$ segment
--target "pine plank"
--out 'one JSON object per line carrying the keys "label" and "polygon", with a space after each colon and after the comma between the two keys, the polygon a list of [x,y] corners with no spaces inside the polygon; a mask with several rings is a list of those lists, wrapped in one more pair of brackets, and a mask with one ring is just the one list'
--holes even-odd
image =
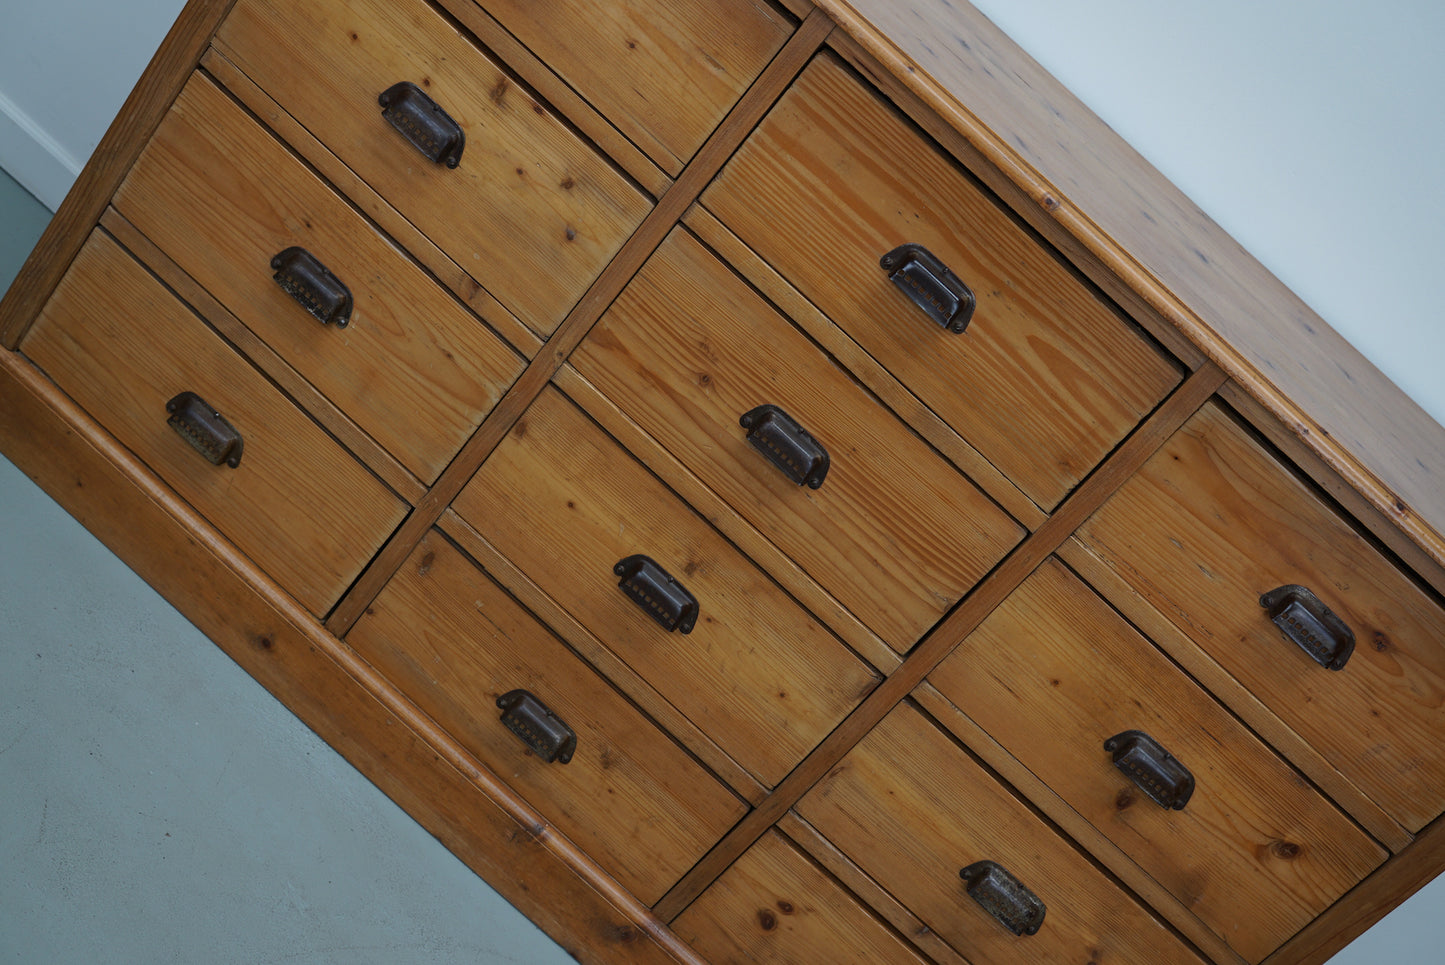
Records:
{"label": "pine plank", "polygon": [[[703,196],[701,202],[1044,509],[1051,509],[1179,382],[1178,370],[952,163],[831,55],[819,55]],[[880,257],[903,243],[922,243],[974,292],[979,303],[967,331],[955,335],[926,318],[879,266]]]}
{"label": "pine plank", "polygon": [[[649,212],[650,202],[541,103],[533,98],[441,16],[421,2],[387,3],[382,0],[301,4],[240,0],[218,34],[236,65],[430,237],[483,286],[540,335],[551,333]],[[381,92],[403,79],[422,87],[469,135],[461,163],[455,170],[430,162],[385,123],[376,99]]]}
{"label": "pine plank", "polygon": [[540,4],[517,0],[486,0],[487,11],[673,178],[678,174],[787,39],[792,25],[765,0],[572,0]]}
{"label": "pine plank", "polygon": [[[106,235],[97,230],[22,343],[24,352],[221,530],[314,613],[322,613],[334,603],[404,517],[408,507],[342,449]],[[211,465],[167,424],[166,402],[182,391],[195,391],[241,433],[245,446],[238,468]]]}
{"label": "pine plank", "polygon": [[[1024,536],[1023,530],[894,417],[685,231],[675,230],[614,303],[572,357],[570,363],[899,653],[904,653]],[[738,418],[763,403],[779,406],[829,451],[828,475],[819,489],[798,485],[752,448]]]}
{"label": "pine plank", "polygon": [[[1079,531],[1079,539],[1337,768],[1409,831],[1417,831],[1445,809],[1445,757],[1438,752],[1445,712],[1445,610],[1257,444],[1219,406],[1210,406],[1196,417]],[[1288,583],[1307,586],[1354,631],[1356,646],[1348,665],[1338,673],[1323,669],[1278,632],[1259,602],[1261,594]]]}
{"label": "pine plank", "polygon": [[[909,704],[896,708],[798,803],[798,813],[969,960],[1024,965],[1085,960],[1199,964],[1196,954],[1124,891],[1118,888]],[[1047,908],[1042,927],[1032,936],[1014,936],[967,896],[959,870],[981,860],[995,860],[1041,899]]]}
{"label": "pine plank", "polygon": [[[115,208],[426,484],[431,484],[522,370],[525,361],[446,293],[203,76],[186,87],[115,196]],[[305,248],[346,285],[354,300],[350,323],[344,328],[318,324],[272,278],[271,257],[294,246]]]}
{"label": "pine plank", "polygon": [[[482,535],[765,785],[776,785],[877,683],[878,677],[827,630],[600,431],[560,393],[548,389],[517,424],[454,503],[456,512]],[[614,564],[636,553],[650,556],[697,598],[699,613],[691,634],[669,633],[619,590]]]}
{"label": "pine plank", "polygon": [[[646,905],[659,898],[748,808],[728,791],[443,538],[434,533],[420,543],[409,560],[348,635],[346,642],[430,717]],[[535,754],[500,722],[496,699],[519,687],[532,693],[575,732],[577,747],[570,761],[549,763]]]}
{"label": "pine plank", "polygon": [[675,932],[716,965],[745,965],[756,962],[801,965],[818,962],[840,965],[926,964],[926,960],[890,930],[777,832],[769,832],[672,925]]}
{"label": "pine plank", "polygon": [[[1384,861],[1388,854],[1176,667],[1055,558],[1046,562],[930,675],[929,681],[1218,933],[1248,961],[1261,960]],[[1162,809],[1114,767],[1103,743],[1113,735],[1141,729],[1191,771],[1196,787],[1181,811]]]}

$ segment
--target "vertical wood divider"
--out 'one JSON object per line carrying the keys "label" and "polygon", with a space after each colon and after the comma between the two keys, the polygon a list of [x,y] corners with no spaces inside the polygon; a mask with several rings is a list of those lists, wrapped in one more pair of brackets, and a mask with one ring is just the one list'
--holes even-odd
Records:
{"label": "vertical wood divider", "polygon": [[708,184],[827,39],[835,24],[817,9],[808,16],[663,195],[637,229],[570,312],[474,434],[326,620],[325,627],[339,638],[347,633],[407,558],[413,548],[437,521],[614,300],[671,231]]}
{"label": "vertical wood divider", "polygon": [[659,919],[670,923],[769,828],[777,822],[943,660],[1050,555],[1172,436],[1227,381],[1224,371],[1208,361],[1184,381],[1133,434],[1066,499],[1059,509],[997,566],[908,656],[902,665],[881,684],[752,811],[652,908]]}

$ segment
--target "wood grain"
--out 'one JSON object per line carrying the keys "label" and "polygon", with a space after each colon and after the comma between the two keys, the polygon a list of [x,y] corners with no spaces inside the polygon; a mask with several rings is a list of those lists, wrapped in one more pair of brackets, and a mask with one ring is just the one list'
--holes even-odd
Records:
{"label": "wood grain", "polygon": [[[1079,538],[1187,635],[1407,829],[1415,832],[1445,809],[1445,757],[1438,750],[1445,719],[1445,610],[1275,461],[1216,405],[1198,416],[1079,530]],[[1349,664],[1340,672],[1325,671],[1278,632],[1259,603],[1260,594],[1289,583],[1309,586],[1353,631],[1357,642]]]}
{"label": "wood grain", "polygon": [[902,658],[813,580],[763,533],[752,526],[624,412],[568,364],[560,369],[552,382],[635,457],[660,478],[722,534],[784,587],[791,596],[826,624],[850,648],[885,676],[901,664]]}
{"label": "wood grain", "polygon": [[[522,370],[525,361],[447,294],[203,76],[186,86],[115,197],[116,208],[349,416],[427,484],[431,484]],[[348,287],[355,304],[345,329],[318,324],[272,279],[271,257],[295,245],[306,249]]]}
{"label": "wood grain", "polygon": [[1265,961],[1265,965],[1322,965],[1347,945],[1437,876],[1445,865],[1445,819],[1437,819],[1423,831],[1414,842],[1381,870],[1366,880],[1303,930],[1282,948]]}
{"label": "wood grain", "polygon": [[1074,536],[1059,548],[1058,555],[1131,623],[1163,649],[1182,669],[1228,707],[1239,718],[1351,816],[1377,840],[1396,853],[1415,838],[1332,765],[1319,750],[1310,745],[1205,652],[1192,644],[1184,633],[1128,583],[1126,579],[1088,549]]}
{"label": "wood grain", "polygon": [[20,356],[0,351],[0,446],[9,458],[308,725],[495,888],[581,961],[609,965],[674,962],[702,965],[702,960],[570,843],[393,692],[190,507]]}
{"label": "wood grain", "polygon": [[930,961],[943,965],[968,965],[967,961],[896,899],[866,874],[844,854],[794,811],[788,811],[778,823],[777,828],[824,869],[917,947],[926,953]]}
{"label": "wood grain", "polygon": [[1092,112],[965,0],[818,0],[818,5],[865,48],[1161,312],[1319,455],[1438,561],[1445,560],[1445,431]]}
{"label": "wood grain", "polygon": [[1208,364],[1188,378],[1047,521],[1030,535],[912,652],[902,666],[887,677],[796,769],[653,908],[660,918],[671,921],[739,855],[776,822],[923,680],[1089,516],[1175,432],[1224,382],[1223,372]]}
{"label": "wood grain", "polygon": [[367,184],[229,60],[218,37],[202,59],[202,67],[237,100],[387,236],[426,269],[440,283],[526,358],[534,357],[543,340],[495,298],[432,241]]}
{"label": "wood grain", "polygon": [[[1388,854],[1193,682],[1057,560],[1047,561],[931,674],[928,680],[1217,932],[1248,961],[1261,960],[1384,861]],[[1191,771],[1197,786],[1181,811],[1162,809],[1114,767],[1103,743],[1113,735],[1142,729]]]}
{"label": "wood grain", "polygon": [[[903,654],[1023,537],[1024,531],[886,410],[689,234],[676,229],[573,354],[570,363],[898,652]],[[827,478],[817,490],[793,482],[751,446],[738,418],[764,403],[779,406],[830,452]]]}
{"label": "wood grain", "polygon": [[640,675],[608,648],[560,604],[549,596],[453,510],[447,510],[437,527],[525,607],[659,726],[687,748],[693,756],[749,804],[756,804],[766,796],[767,789],[734,761],[706,734],[663,697]]}
{"label": "wood grain", "polygon": [[[1200,963],[1195,953],[1126,893],[1117,887],[909,704],[897,707],[799,802],[797,812],[921,918],[925,924],[971,961],[1026,964],[1095,961]],[[958,871],[980,860],[995,860],[1044,901],[1047,916],[1037,934],[1024,938],[1013,935],[967,896]]]}
{"label": "wood grain", "polygon": [[673,925],[675,932],[716,965],[745,965],[752,962],[845,965],[875,965],[880,962],[925,965],[925,960],[779,834],[772,831],[758,842]]}
{"label": "wood grain", "polygon": [[[322,613],[333,604],[404,517],[408,507],[342,449],[106,235],[96,231],[21,345],[25,353],[233,541],[314,613]],[[238,468],[212,465],[167,425],[166,402],[182,391],[194,391],[241,432],[245,448]]]}
{"label": "wood grain", "polygon": [[356,458],[365,464],[402,499],[411,504],[425,495],[427,487],[303,377],[271,348],[178,266],[151,241],[113,208],[108,208],[101,219],[101,227],[158,279],[289,396]]}
{"label": "wood grain", "polygon": [[863,385],[949,461],[995,499],[1002,508],[1028,529],[1036,528],[1047,516],[1031,499],[806,298],[792,284],[756,254],[706,208],[695,204],[688,211],[682,222],[769,301],[776,306]]}
{"label": "wood grain", "polygon": [[572,0],[540,4],[516,0],[486,0],[486,10],[671,176],[676,177],[732,106],[786,41],[792,25],[764,0]]}
{"label": "wood grain", "polygon": [[[502,590],[435,532],[420,543],[407,563],[349,634],[345,641],[436,722],[643,902],[650,905],[741,817],[747,808]],[[519,687],[533,694],[576,733],[577,751],[566,764],[542,760],[500,722],[496,699]]]}
{"label": "wood grain", "polygon": [[[701,198],[708,208],[1046,511],[1053,508],[1178,381],[1178,371],[961,171],[830,55],[815,60]],[[879,267],[880,256],[906,242],[922,244],[974,291],[979,304],[967,332],[956,335],[928,320]]]}
{"label": "wood grain", "polygon": [[[592,424],[558,392],[550,389],[537,400],[454,503],[455,511],[765,785],[774,785],[876,685],[878,677],[824,628]],[[669,633],[620,591],[613,564],[636,553],[650,556],[698,599],[697,627],[689,634]]]}
{"label": "wood grain", "polygon": [[189,0],[112,123],[0,303],[0,347],[14,349],[94,228],[115,190],[195,66],[217,28],[236,0]]}
{"label": "wood grain", "polygon": [[640,225],[539,352],[408,519],[327,620],[327,629],[342,636],[400,565],[416,542],[432,527],[489,454],[585,336],[597,319],[662,241],[731,154],[833,30],[832,22],[819,12],[808,17],[761,76]]}
{"label": "wood grain", "polygon": [[523,44],[490,13],[472,0],[437,0],[441,6],[469,31],[504,64],[579,129],[582,134],[656,199],[671,185],[672,178],[604,117],[532,50]]}
{"label": "wood grain", "polygon": [[[237,66],[429,236],[481,284],[539,334],[550,334],[645,216],[651,205],[645,197],[436,12],[421,2],[389,3],[377,0],[301,4],[240,0],[218,34]],[[382,119],[377,96],[402,79],[420,85],[469,134],[461,164],[454,171],[428,161]]]}

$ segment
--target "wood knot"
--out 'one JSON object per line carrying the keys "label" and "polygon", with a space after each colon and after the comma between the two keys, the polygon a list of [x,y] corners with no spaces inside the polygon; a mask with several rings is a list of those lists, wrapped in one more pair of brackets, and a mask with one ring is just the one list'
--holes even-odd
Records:
{"label": "wood knot", "polygon": [[1378,631],[1373,634],[1372,641],[1377,652],[1384,652],[1388,650],[1390,646],[1389,638],[1383,633]]}
{"label": "wood knot", "polygon": [[1271,846],[1271,852],[1278,858],[1282,860],[1292,860],[1298,857],[1301,852],[1301,846],[1295,843],[1286,841],[1276,841]]}
{"label": "wood knot", "polygon": [[1115,800],[1115,805],[1116,809],[1122,811],[1127,809],[1134,803],[1135,797],[1134,789],[1126,787],[1120,791]]}
{"label": "wood knot", "polygon": [[773,931],[777,926],[777,918],[769,909],[763,909],[758,912],[758,918],[760,925],[764,931]]}
{"label": "wood knot", "polygon": [[792,903],[785,900],[780,900],[776,903],[780,912],[785,915],[791,915],[795,913],[795,908]]}
{"label": "wood knot", "polygon": [[268,635],[257,635],[252,638],[253,645],[262,650],[267,651],[271,651],[274,647],[274,639]]}
{"label": "wood knot", "polygon": [[417,576],[426,577],[435,561],[435,552],[428,551],[421,559],[417,568]]}

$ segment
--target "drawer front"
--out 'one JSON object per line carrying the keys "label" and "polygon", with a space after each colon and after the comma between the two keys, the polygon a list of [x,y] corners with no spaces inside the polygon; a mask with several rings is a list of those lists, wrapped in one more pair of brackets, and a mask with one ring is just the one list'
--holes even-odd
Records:
{"label": "drawer front", "polygon": [[766,833],[670,926],[713,965],[746,965],[753,962],[838,965],[923,964],[927,961],[893,933],[852,896],[775,831]]}
{"label": "drawer front", "polygon": [[[347,637],[347,642],[419,706],[646,904],[653,903],[745,813],[747,807],[436,532],[426,537]],[[575,733],[575,750],[567,762],[544,760],[502,722],[497,699],[519,688],[531,694]]]}
{"label": "drawer front", "polygon": [[[225,53],[313,134],[430,237],[466,271],[534,330],[549,335],[649,210],[647,199],[422,0],[358,0],[300,3],[283,0],[239,0],[217,35]],[[426,158],[383,118],[378,96],[404,80],[421,88],[462,129],[466,144],[455,170]]]}
{"label": "drawer front", "polygon": [[[1387,858],[1387,854],[1062,565],[1051,559],[996,611],[930,676],[932,684],[1251,962],[1261,960]],[[1182,810],[1165,809],[1116,767],[1104,743],[1120,733],[1143,731],[1190,772],[1194,790]]]}
{"label": "drawer front", "polygon": [[[571,359],[579,370],[897,651],[904,652],[1021,539],[1022,529],[839,369],[818,348],[711,255],[687,232],[678,228],[622,294]],[[827,473],[818,489],[795,482],[751,444],[739,418],[765,404],[779,407],[828,453]],[[761,441],[775,438],[759,427]]]}
{"label": "drawer front", "polygon": [[478,0],[481,5],[671,175],[675,177],[786,40],[791,28],[783,17],[764,0],[568,0],[540,4],[523,0]]}
{"label": "drawer front", "polygon": [[[1080,539],[1162,613],[1402,825],[1416,832],[1445,809],[1445,757],[1439,754],[1439,735],[1445,727],[1445,611],[1246,434],[1222,408],[1212,404],[1199,413],[1079,530]],[[1261,595],[1287,584],[1306,586],[1353,631],[1355,650],[1342,670],[1328,671],[1282,634],[1261,604]]]}
{"label": "drawer front", "polygon": [[[93,233],[22,345],[22,350],[99,422],[314,614],[325,614],[406,514],[407,506],[343,450],[105,234]],[[182,392],[195,392],[241,434],[243,448],[238,466],[213,465],[168,424],[167,403]]]}
{"label": "drawer front", "polygon": [[[1055,833],[909,704],[900,705],[799,803],[799,813],[969,961],[1026,965],[1045,963],[1199,963],[1199,959],[1170,932]],[[959,872],[983,861],[994,861],[1045,905],[1044,919],[1035,934],[1015,935],[968,892]]]}
{"label": "drawer front", "polygon": [[[432,483],[521,370],[522,359],[439,287],[208,80],[199,75],[187,85],[117,194],[114,205],[178,264],[425,483]],[[297,245],[311,254],[349,290],[353,304],[347,325],[322,324],[274,280],[273,257]]]}
{"label": "drawer front", "polygon": [[[817,57],[703,195],[704,204],[1043,508],[1053,508],[1179,380],[1179,372],[962,172],[829,54]],[[926,317],[880,266],[881,256],[909,242],[923,245],[974,292],[978,306],[966,331],[956,335]]]}
{"label": "drawer front", "polygon": [[[457,512],[740,764],[768,786],[775,784],[877,683],[876,675],[822,626],[555,390],[549,388],[522,418],[454,504]],[[637,554],[647,555],[697,599],[696,627],[689,633],[669,632],[620,588],[616,564]]]}

